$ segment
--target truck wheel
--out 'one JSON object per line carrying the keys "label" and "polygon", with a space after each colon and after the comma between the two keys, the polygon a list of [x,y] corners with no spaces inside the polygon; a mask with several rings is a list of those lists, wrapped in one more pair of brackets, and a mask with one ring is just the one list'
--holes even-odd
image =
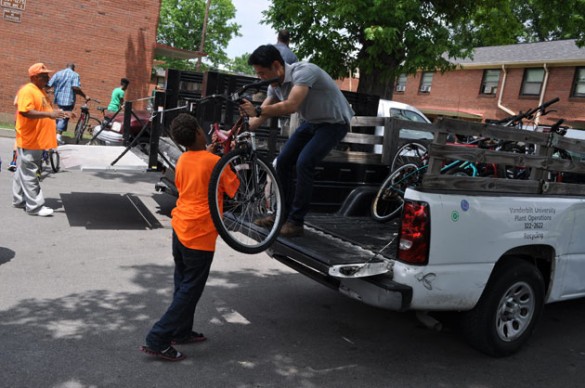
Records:
{"label": "truck wheel", "polygon": [[480,351],[495,357],[501,357],[515,353],[531,336],[544,305],[544,282],[541,272],[533,265],[518,258],[511,258],[495,269],[478,303],[473,310],[463,313],[461,324],[464,336],[470,345]]}

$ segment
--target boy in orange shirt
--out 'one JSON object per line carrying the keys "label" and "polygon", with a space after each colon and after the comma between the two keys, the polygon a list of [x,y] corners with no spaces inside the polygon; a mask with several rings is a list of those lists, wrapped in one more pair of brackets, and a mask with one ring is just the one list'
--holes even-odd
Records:
{"label": "boy in orange shirt", "polygon": [[[170,361],[180,361],[186,356],[174,348],[172,344],[188,344],[206,340],[205,335],[193,331],[194,312],[208,277],[215,249],[215,245],[218,234],[211,218],[208,201],[208,190],[211,173],[220,157],[209,152],[212,146],[207,149],[205,135],[194,116],[184,113],[177,116],[172,122],[170,128],[173,139],[182,146],[186,147],[186,151],[179,158],[176,166],[175,181],[179,196],[176,206],[172,212],[172,251],[175,264],[173,301],[163,316],[153,327],[146,337],[146,345],[141,347],[141,351]],[[233,198],[239,186],[239,181],[234,173],[222,175],[220,184],[224,193]]]}

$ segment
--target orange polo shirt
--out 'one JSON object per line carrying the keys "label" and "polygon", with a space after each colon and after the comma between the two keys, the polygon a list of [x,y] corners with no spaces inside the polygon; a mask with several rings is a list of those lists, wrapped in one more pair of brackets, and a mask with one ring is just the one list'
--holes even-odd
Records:
{"label": "orange polo shirt", "polygon": [[[206,251],[215,251],[215,245],[218,234],[211,218],[208,200],[208,190],[212,171],[220,157],[207,151],[187,151],[180,156],[177,163],[175,174],[175,183],[179,193],[177,205],[172,212],[172,226],[180,242],[187,248]],[[237,176],[228,168],[221,178],[220,185],[222,191],[232,198],[240,185]],[[223,212],[223,203],[220,199],[220,208]]]}
{"label": "orange polo shirt", "polygon": [[56,134],[56,123],[54,119],[50,118],[32,119],[24,117],[21,113],[33,110],[47,112],[52,112],[53,108],[46,93],[42,90],[32,83],[28,83],[19,90],[16,99],[17,110],[16,119],[16,139],[17,147],[32,150],[45,150],[57,147]]}

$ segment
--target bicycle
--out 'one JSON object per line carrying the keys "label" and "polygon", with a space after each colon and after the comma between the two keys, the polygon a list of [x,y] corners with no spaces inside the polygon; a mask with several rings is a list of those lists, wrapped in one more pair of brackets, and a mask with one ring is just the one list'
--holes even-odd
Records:
{"label": "bicycle", "polygon": [[[238,251],[250,254],[262,252],[270,246],[277,237],[284,220],[284,195],[283,190],[277,179],[276,172],[272,164],[259,154],[256,143],[255,133],[249,130],[249,118],[242,115],[227,133],[221,132],[219,125],[214,125],[211,130],[215,133],[216,144],[222,148],[223,154],[211,174],[208,198],[211,216],[218,233],[229,246]],[[240,102],[246,91],[260,88],[276,81],[276,78],[247,85],[229,96],[221,95],[213,95],[203,98],[198,104],[214,99],[220,99],[233,104]],[[220,196],[222,176],[228,169],[234,172],[240,180],[240,185],[234,197]],[[253,220],[268,215],[274,215],[274,224],[268,228],[263,228],[253,224]]]}
{"label": "bicycle", "polygon": [[86,100],[84,104],[80,107],[81,113],[79,118],[76,124],[74,132],[75,144],[79,144],[83,138],[83,134],[90,131],[90,129],[98,125],[101,125],[102,122],[103,121],[90,115],[88,103],[91,101],[94,101],[99,104],[100,102],[98,99],[91,99]]}
{"label": "bicycle", "polygon": [[48,150],[44,150],[42,153],[41,159],[38,163],[37,178],[41,179],[41,175],[43,170],[43,164],[50,166],[51,170],[56,174],[60,169],[60,157],[59,152],[55,149],[50,149]]}

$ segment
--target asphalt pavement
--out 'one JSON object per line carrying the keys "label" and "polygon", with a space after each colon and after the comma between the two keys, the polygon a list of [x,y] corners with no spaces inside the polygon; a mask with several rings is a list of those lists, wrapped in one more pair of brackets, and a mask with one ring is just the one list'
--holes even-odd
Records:
{"label": "asphalt pavement", "polygon": [[150,327],[161,316],[171,300],[172,270],[170,214],[175,198],[153,191],[159,173],[44,172],[41,184],[48,205],[56,210],[52,217],[37,218],[11,206],[12,173],[6,171],[14,139],[0,136],[0,154],[3,160],[0,176],[0,346],[0,386],[77,388],[92,387],[308,387],[578,387],[585,381],[585,339],[581,328],[585,318],[585,302],[575,301],[548,307],[536,335],[522,352],[504,359],[492,359],[469,348],[454,330],[432,331],[420,325],[412,313],[390,312],[366,306],[319,285],[263,254],[246,255],[235,252],[220,240],[209,281],[196,313],[196,328],[210,339],[202,344],[178,346],[189,358],[176,364],[155,359],[137,351]]}

